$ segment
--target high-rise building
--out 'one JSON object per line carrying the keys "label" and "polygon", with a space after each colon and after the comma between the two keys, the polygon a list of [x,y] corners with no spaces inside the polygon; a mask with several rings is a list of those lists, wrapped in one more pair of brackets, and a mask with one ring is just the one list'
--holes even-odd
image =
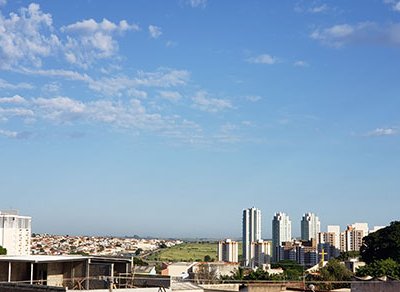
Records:
{"label": "high-rise building", "polygon": [[258,241],[252,243],[252,248],[254,255],[253,260],[251,264],[251,266],[256,267],[262,267],[266,265],[270,264],[271,258],[271,249],[272,243],[269,241],[258,240]]}
{"label": "high-rise building", "polygon": [[243,259],[243,263],[245,266],[249,266],[252,260],[253,256],[252,248],[251,243],[261,239],[261,211],[254,207],[243,210],[243,226],[242,246],[243,250],[242,253]]}
{"label": "high-rise building", "polygon": [[289,216],[282,212],[279,212],[274,215],[272,223],[272,250],[273,260],[276,262],[284,258],[280,256],[279,250],[283,242],[287,242],[291,241],[292,237],[291,228],[291,222]]}
{"label": "high-rise building", "polygon": [[30,255],[31,241],[31,217],[25,216],[19,216],[17,211],[2,211],[0,214],[0,246],[1,246],[7,249],[7,255]]}
{"label": "high-rise building", "polygon": [[[365,226],[361,225],[357,225],[353,224],[354,225],[349,225],[345,231],[340,234],[340,250],[345,252],[354,251],[359,251],[361,246],[362,246],[362,241],[363,237],[367,235],[369,230],[364,228]],[[365,234],[365,230],[367,230],[367,234]],[[357,227],[361,228],[363,229],[357,229]]]}
{"label": "high-rise building", "polygon": [[230,239],[226,239],[225,241],[219,241],[218,248],[218,261],[230,262],[234,262],[237,263],[238,261],[238,242],[234,241]]}
{"label": "high-rise building", "polygon": [[327,232],[329,233],[333,233],[334,235],[334,237],[333,244],[335,248],[340,249],[340,226],[338,225],[328,225],[327,228]]}
{"label": "high-rise building", "polygon": [[318,217],[313,213],[309,213],[304,214],[301,221],[301,239],[304,240],[309,240],[313,239],[317,240],[318,238],[318,234],[320,231],[320,222]]}

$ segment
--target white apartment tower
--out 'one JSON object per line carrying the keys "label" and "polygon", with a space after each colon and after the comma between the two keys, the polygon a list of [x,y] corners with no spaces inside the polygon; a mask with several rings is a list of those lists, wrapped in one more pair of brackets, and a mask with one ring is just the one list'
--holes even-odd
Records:
{"label": "white apartment tower", "polygon": [[261,211],[254,207],[243,210],[243,224],[242,246],[243,264],[248,267],[252,261],[253,255],[252,247],[252,243],[261,239]]}
{"label": "white apartment tower", "polygon": [[253,261],[251,265],[254,267],[259,267],[263,268],[266,265],[270,264],[271,258],[271,249],[272,243],[269,241],[258,240],[258,241],[252,243],[252,247],[254,255]]}
{"label": "white apartment tower", "polygon": [[232,262],[237,263],[238,261],[238,242],[234,241],[230,239],[226,239],[225,241],[219,241],[218,248],[218,261],[228,262]]}
{"label": "white apartment tower", "polygon": [[292,237],[291,228],[291,222],[289,216],[282,212],[279,212],[274,215],[272,223],[272,252],[273,258],[275,262],[281,260],[280,252],[280,246],[282,246],[282,242],[286,242],[291,241]]}
{"label": "white apartment tower", "polygon": [[0,211],[0,245],[7,249],[7,255],[30,255],[31,237],[31,217],[25,216],[19,216],[17,211]]}
{"label": "white apartment tower", "polygon": [[309,240],[313,239],[318,240],[318,232],[319,234],[321,228],[320,227],[321,225],[318,217],[313,213],[308,212],[304,214],[301,221],[301,239],[304,240]]}

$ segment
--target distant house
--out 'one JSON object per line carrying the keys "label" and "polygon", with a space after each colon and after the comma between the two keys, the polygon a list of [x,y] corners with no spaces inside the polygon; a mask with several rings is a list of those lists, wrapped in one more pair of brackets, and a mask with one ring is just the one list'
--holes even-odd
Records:
{"label": "distant house", "polygon": [[161,275],[167,275],[172,277],[183,278],[187,278],[189,275],[189,271],[193,266],[197,264],[196,262],[175,262],[177,263],[173,263],[167,264],[169,263],[163,263],[162,268]]}

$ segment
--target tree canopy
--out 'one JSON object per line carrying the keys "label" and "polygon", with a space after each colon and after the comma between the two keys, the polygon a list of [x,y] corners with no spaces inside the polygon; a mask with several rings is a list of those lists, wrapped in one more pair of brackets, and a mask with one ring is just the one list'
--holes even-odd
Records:
{"label": "tree canopy", "polygon": [[357,273],[356,271],[357,276],[369,276],[376,277],[389,276],[398,279],[400,279],[400,264],[395,261],[394,260],[389,258],[390,259],[378,260],[377,260],[363,267],[358,268]]}
{"label": "tree canopy", "polygon": [[384,228],[370,234],[363,239],[363,245],[360,250],[360,253],[363,260],[368,264],[378,260],[382,260],[390,258],[400,264],[400,221],[394,221],[388,226]]}

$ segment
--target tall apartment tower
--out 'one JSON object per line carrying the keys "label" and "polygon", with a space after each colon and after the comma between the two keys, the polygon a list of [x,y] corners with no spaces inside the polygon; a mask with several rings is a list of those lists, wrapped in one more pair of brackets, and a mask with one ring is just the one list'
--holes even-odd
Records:
{"label": "tall apartment tower", "polygon": [[270,264],[271,256],[271,247],[272,243],[269,241],[258,240],[258,241],[252,243],[252,247],[254,254],[253,262],[251,264],[252,267],[259,267],[263,268],[266,265]]}
{"label": "tall apartment tower", "polygon": [[243,210],[243,224],[242,247],[243,263],[245,266],[249,266],[251,264],[253,256],[252,243],[256,241],[261,240],[261,211],[254,207]]}
{"label": "tall apartment tower", "polygon": [[0,245],[7,249],[7,255],[30,255],[31,243],[31,217],[18,215],[18,211],[0,211]]}
{"label": "tall apartment tower", "polygon": [[304,214],[301,221],[301,239],[304,240],[309,240],[313,239],[318,240],[318,233],[322,230],[320,230],[321,225],[318,217],[313,213],[308,212]]}
{"label": "tall apartment tower", "polygon": [[272,223],[272,249],[273,261],[277,262],[284,258],[280,253],[280,247],[282,246],[282,242],[286,242],[291,241],[292,237],[291,228],[291,222],[289,216],[282,212],[279,212],[274,215]]}
{"label": "tall apartment tower", "polygon": [[366,223],[354,223],[354,224],[347,226],[346,230],[341,233],[340,236],[340,250],[345,252],[352,251],[359,251],[361,246],[362,246],[362,241],[363,237],[367,236],[369,231],[368,224]]}
{"label": "tall apartment tower", "polygon": [[237,263],[238,261],[238,242],[234,241],[230,239],[226,239],[225,241],[219,241],[218,248],[218,261],[229,262],[233,262]]}

